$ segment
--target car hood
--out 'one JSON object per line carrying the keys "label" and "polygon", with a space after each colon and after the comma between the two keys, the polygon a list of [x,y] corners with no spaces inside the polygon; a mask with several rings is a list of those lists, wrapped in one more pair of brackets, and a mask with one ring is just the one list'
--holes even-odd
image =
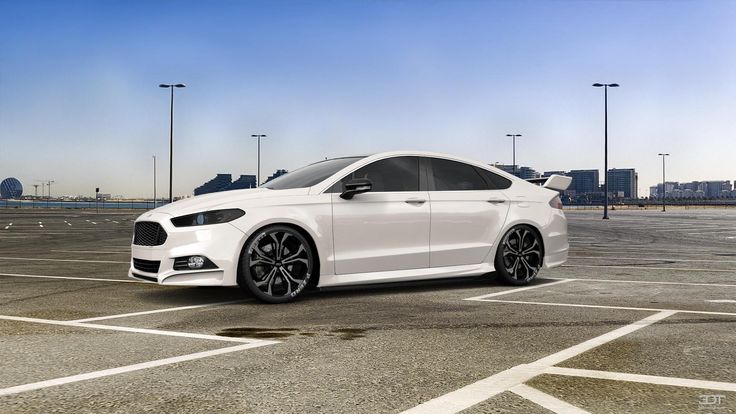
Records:
{"label": "car hood", "polygon": [[176,201],[153,210],[154,212],[168,214],[172,216],[178,216],[216,209],[221,207],[226,208],[238,208],[254,206],[262,206],[272,204],[279,204],[279,198],[303,195],[309,194],[309,188],[303,188],[280,190],[274,190],[263,188],[253,188],[255,189],[232,190],[202,195]]}

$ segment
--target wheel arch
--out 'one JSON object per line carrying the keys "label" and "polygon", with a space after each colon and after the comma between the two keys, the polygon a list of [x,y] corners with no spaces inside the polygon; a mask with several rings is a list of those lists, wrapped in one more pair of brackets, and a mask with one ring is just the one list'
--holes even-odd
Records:
{"label": "wheel arch", "polygon": [[237,262],[237,280],[240,284],[242,273],[241,261],[243,260],[243,255],[251,239],[257,235],[261,231],[266,228],[274,226],[281,226],[288,227],[299,233],[301,235],[306,239],[313,251],[315,258],[314,269],[311,277],[308,286],[317,286],[319,281],[321,265],[320,264],[320,253],[318,249],[313,235],[304,227],[293,222],[285,221],[275,221],[271,222],[263,223],[257,226],[245,240],[241,248]]}
{"label": "wheel arch", "polygon": [[543,265],[546,250],[545,245],[545,239],[539,227],[539,224],[529,220],[521,219],[506,224],[500,232],[494,244],[495,246],[490,251],[486,261],[494,265],[497,252],[503,238],[511,229],[517,226],[522,225],[530,227],[537,236],[541,243],[542,261],[541,265]]}

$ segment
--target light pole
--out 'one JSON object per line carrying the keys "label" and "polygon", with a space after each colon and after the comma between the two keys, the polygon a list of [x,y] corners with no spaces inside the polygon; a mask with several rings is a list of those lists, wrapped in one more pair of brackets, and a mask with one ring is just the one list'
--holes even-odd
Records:
{"label": "light pole", "polygon": [[156,157],[157,156],[153,155],[153,193],[154,209],[155,209],[157,205],[156,196]]}
{"label": "light pole", "polygon": [[261,138],[265,138],[268,136],[264,134],[252,134],[251,137],[256,138],[258,143],[257,146],[257,183],[256,187],[260,186],[261,181],[260,178],[260,146]]}
{"label": "light pole", "polygon": [[666,193],[666,187],[665,166],[665,157],[671,155],[668,153],[659,153],[658,155],[662,157],[662,175],[663,179],[662,186],[662,212],[666,211],[665,197]]}
{"label": "light pole", "polygon": [[169,203],[173,202],[173,122],[174,100],[174,88],[183,88],[187,86],[183,84],[160,84],[159,87],[164,88],[170,89],[170,166],[169,189]]}
{"label": "light pole", "polygon": [[591,86],[596,87],[604,87],[604,127],[605,145],[604,166],[604,212],[603,219],[609,219],[608,214],[608,146],[607,123],[607,89],[610,87],[619,87],[620,85],[616,83],[604,84],[599,83],[595,83]]}
{"label": "light pole", "polygon": [[516,175],[516,170],[515,151],[515,141],[517,137],[522,137],[522,135],[520,134],[506,134],[507,137],[512,137],[513,157],[513,166],[512,164],[513,175]]}
{"label": "light pole", "polygon": [[53,180],[49,180],[48,183],[48,198],[51,199],[51,184],[56,182]]}

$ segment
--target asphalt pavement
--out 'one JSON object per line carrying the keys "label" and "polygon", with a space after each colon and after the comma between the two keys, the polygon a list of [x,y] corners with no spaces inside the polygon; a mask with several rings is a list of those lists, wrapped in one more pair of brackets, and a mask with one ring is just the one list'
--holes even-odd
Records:
{"label": "asphalt pavement", "polygon": [[736,413],[736,210],[612,211],[610,220],[601,220],[601,211],[567,211],[571,243],[570,260],[562,267],[542,272],[535,283],[522,289],[503,285],[490,276],[472,278],[315,291],[288,305],[264,305],[236,288],[163,287],[127,279],[134,212],[0,209],[0,383],[0,413],[202,412],[287,413],[438,413],[588,412],[599,413]]}

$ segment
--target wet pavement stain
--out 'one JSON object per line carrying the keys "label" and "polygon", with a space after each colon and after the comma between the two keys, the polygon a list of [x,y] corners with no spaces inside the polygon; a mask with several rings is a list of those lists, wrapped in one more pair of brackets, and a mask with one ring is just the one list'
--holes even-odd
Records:
{"label": "wet pavement stain", "polygon": [[275,339],[286,338],[294,336],[303,337],[316,337],[320,336],[329,337],[336,337],[341,340],[352,340],[365,337],[367,329],[353,328],[341,328],[335,329],[325,332],[310,332],[308,331],[302,332],[297,328],[250,327],[239,327],[235,328],[227,328],[220,331],[215,335],[229,337],[240,337],[260,339]]}
{"label": "wet pavement stain", "polygon": [[275,328],[253,327],[241,327],[239,328],[227,328],[215,334],[219,336],[232,337],[246,337],[262,339],[272,339],[288,337],[294,335],[298,328]]}
{"label": "wet pavement stain", "polygon": [[365,337],[364,333],[366,332],[366,329],[352,328],[339,328],[341,329],[336,329],[329,331],[334,334],[339,334],[339,339],[344,340],[352,340]]}

